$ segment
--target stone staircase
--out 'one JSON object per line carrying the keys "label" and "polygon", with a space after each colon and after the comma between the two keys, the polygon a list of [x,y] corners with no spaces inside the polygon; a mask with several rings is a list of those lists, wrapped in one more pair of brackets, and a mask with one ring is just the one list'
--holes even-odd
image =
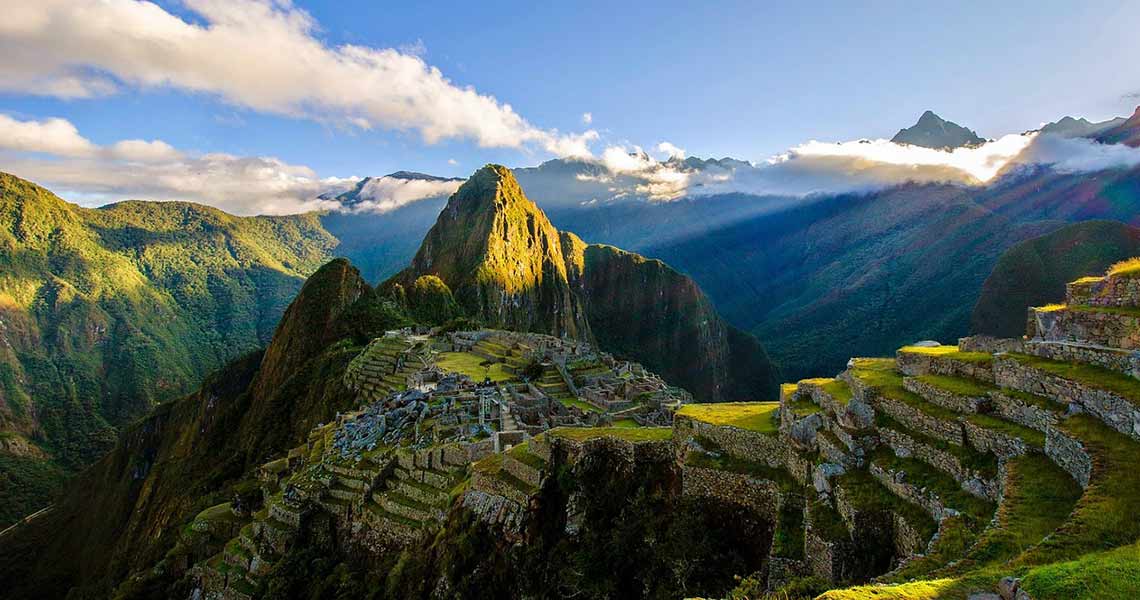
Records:
{"label": "stone staircase", "polygon": [[415,340],[396,336],[376,338],[350,364],[345,373],[345,383],[348,388],[356,391],[364,403],[381,399],[394,392],[406,390],[408,376],[426,366],[425,359],[415,350]]}
{"label": "stone staircase", "polygon": [[373,490],[363,504],[365,522],[392,532],[398,537],[410,538],[415,536],[429,524],[443,522],[449,505],[451,490],[462,480],[466,463],[438,449],[415,451],[399,451],[396,464],[381,486]]}
{"label": "stone staircase", "polygon": [[544,364],[541,376],[538,379],[535,384],[544,394],[557,401],[564,401],[576,399],[557,367],[552,364]]}

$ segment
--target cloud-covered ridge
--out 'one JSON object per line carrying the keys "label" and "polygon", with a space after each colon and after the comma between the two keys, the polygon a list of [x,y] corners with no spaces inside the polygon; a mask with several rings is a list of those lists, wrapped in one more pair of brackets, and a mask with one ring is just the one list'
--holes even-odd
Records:
{"label": "cloud-covered ridge", "polygon": [[153,3],[134,0],[75,2],[71,0],[16,0],[5,3],[0,24],[0,90],[67,98],[88,98],[116,93],[124,88],[152,89],[169,87],[191,92],[213,94],[230,103],[263,112],[335,123],[363,129],[381,128],[418,133],[427,144],[446,139],[467,139],[483,147],[537,147],[560,156],[587,156],[596,131],[569,134],[533,126],[506,103],[453,82],[422,59],[422,45],[404,50],[345,44],[331,48],[315,35],[318,25],[310,15],[285,0],[184,0],[184,4],[204,23],[188,22]]}
{"label": "cloud-covered ridge", "polygon": [[193,201],[211,205],[235,214],[286,214],[340,207],[339,203],[318,199],[319,195],[344,191],[357,182],[356,178],[319,177],[310,167],[289,164],[272,157],[243,157],[220,153],[197,154],[180,151],[159,140],[124,140],[103,147],[83,137],[70,121],[57,118],[21,121],[0,113],[0,168],[49,187],[64,196],[90,206],[127,198]]}

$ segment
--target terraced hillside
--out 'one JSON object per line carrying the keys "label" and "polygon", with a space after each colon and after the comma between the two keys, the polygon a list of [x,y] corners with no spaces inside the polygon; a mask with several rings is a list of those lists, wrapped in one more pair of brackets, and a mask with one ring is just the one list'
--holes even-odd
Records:
{"label": "terraced hillside", "polygon": [[[1028,332],[1024,339],[965,338],[956,346],[907,346],[891,358],[855,358],[837,379],[806,380],[783,388],[778,409],[763,403],[681,409],[675,423],[675,441],[689,447],[685,465],[748,474],[781,493],[773,508],[777,532],[767,570],[744,584],[769,590],[812,576],[832,587],[862,580],[866,584],[824,592],[823,599],[899,598],[1132,598],[1140,594],[1140,526],[1133,517],[1140,504],[1140,478],[1130,466],[1140,459],[1140,390],[1135,351],[1140,342],[1140,280],[1133,265],[1123,265],[1104,277],[1085,278],[1068,285],[1065,304],[1030,309]],[[779,524],[793,523],[795,534],[779,535]]]}

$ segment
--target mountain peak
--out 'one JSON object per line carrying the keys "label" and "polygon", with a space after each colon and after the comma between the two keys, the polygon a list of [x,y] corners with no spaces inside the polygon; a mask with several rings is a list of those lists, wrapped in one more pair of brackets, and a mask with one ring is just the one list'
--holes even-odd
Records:
{"label": "mountain peak", "polygon": [[971,130],[955,123],[941,118],[931,110],[926,110],[912,127],[902,129],[890,140],[895,143],[912,145],[941,150],[951,150],[956,148],[977,146],[987,141]]}
{"label": "mountain peak", "polygon": [[590,335],[580,303],[571,291],[559,233],[536,204],[527,198],[511,170],[502,165],[488,164],[477,171],[453,194],[424,240],[410,267],[393,279],[407,288],[422,275],[434,275],[450,288],[467,313],[492,326],[523,331],[546,333],[558,336],[589,339]]}

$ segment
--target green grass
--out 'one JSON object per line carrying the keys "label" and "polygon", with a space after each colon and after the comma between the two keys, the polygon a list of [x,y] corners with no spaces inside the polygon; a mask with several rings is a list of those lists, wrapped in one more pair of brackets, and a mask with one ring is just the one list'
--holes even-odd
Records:
{"label": "green grass", "polygon": [[446,352],[438,354],[435,364],[445,371],[456,372],[470,377],[476,381],[481,381],[488,376],[495,383],[513,380],[514,376],[506,371],[503,363],[484,364],[488,362],[483,358],[470,352]]}
{"label": "green grass", "polygon": [[959,351],[957,346],[949,345],[942,345],[931,347],[905,346],[899,349],[899,352],[937,356],[959,361],[977,364],[987,364],[992,362],[992,355],[988,353],[978,352],[965,352]]}
{"label": "green grass", "polygon": [[982,453],[967,447],[959,446],[925,434],[911,430],[884,413],[878,412],[875,417],[875,425],[879,428],[890,429],[903,434],[922,444],[947,453],[956,458],[966,468],[977,471],[982,477],[989,478],[996,477],[998,472],[998,461],[996,456],[990,453]]}
{"label": "green grass", "polygon": [[846,406],[852,397],[852,393],[846,382],[835,378],[814,378],[802,380],[800,383],[804,383],[818,385],[840,405]]}
{"label": "green grass", "polygon": [[783,491],[797,490],[803,487],[782,469],[770,467],[764,464],[737,458],[718,452],[718,448],[708,440],[701,439],[700,443],[708,452],[693,450],[687,453],[685,459],[686,465],[746,475],[770,481],[777,484]]}
{"label": "green grass", "polygon": [[620,418],[614,420],[612,426],[618,428],[633,428],[640,427],[636,420],[629,418]]}
{"label": "green grass", "polygon": [[1134,257],[1113,264],[1108,270],[1107,275],[1111,276],[1132,277],[1140,275],[1140,257]]}
{"label": "green grass", "polygon": [[789,403],[785,406],[797,417],[805,417],[819,412],[822,410],[820,406],[811,401],[811,399],[805,397]]}
{"label": "green grass", "polygon": [[949,572],[958,574],[983,566],[1004,563],[1039,542],[1059,527],[1068,517],[1083,492],[1070,475],[1042,454],[1030,454],[1010,460],[1007,464],[1008,476],[1005,483],[1004,500],[997,512],[998,525],[985,531],[969,552],[960,556],[964,559]]}
{"label": "green grass", "polygon": [[226,502],[208,508],[202,511],[193,520],[210,522],[213,521],[232,521],[237,520],[232,511],[230,502]]}
{"label": "green grass", "polygon": [[1140,380],[1109,369],[1087,364],[1055,361],[1025,354],[1011,353],[1007,355],[1023,365],[1094,388],[1114,393],[1134,404],[1140,406]]}
{"label": "green grass", "polygon": [[953,421],[959,417],[958,413],[927,401],[903,387],[904,376],[895,370],[896,364],[894,359],[872,359],[862,358],[856,360],[852,370],[852,375],[868,386],[875,389],[884,397],[899,401],[913,408],[940,420]]}
{"label": "green grass", "polygon": [[[836,479],[836,484],[841,487],[853,506],[859,510],[872,511],[890,511],[899,514],[917,531],[923,540],[929,540],[936,532],[936,525],[933,519],[922,507],[904,500],[891,492],[883,486],[866,470],[851,470]],[[923,465],[923,473],[929,472],[930,468],[923,463],[918,463]],[[911,474],[908,470],[908,482],[919,484],[910,479]]]}
{"label": "green grass", "polygon": [[774,536],[772,552],[775,556],[793,559],[802,559],[804,554],[804,513],[803,498],[799,496],[786,495],[781,504]]}
{"label": "green grass", "polygon": [[872,462],[888,471],[902,471],[906,472],[905,483],[920,488],[926,488],[934,492],[946,506],[957,509],[973,519],[975,523],[984,524],[990,519],[996,507],[994,503],[965,492],[955,480],[948,475],[920,460],[909,457],[905,458],[896,456],[889,448],[880,448],[872,456]]}
{"label": "green grass", "polygon": [[1034,599],[1089,600],[1140,598],[1140,545],[1134,544],[1112,550],[1086,555],[1076,560],[1039,567],[1028,572],[1023,579],[1021,585]]}
{"label": "green grass", "polygon": [[812,529],[817,535],[825,541],[836,541],[850,539],[850,533],[845,522],[836,510],[828,502],[820,500],[812,503],[809,507],[808,511],[811,517]]}
{"label": "green grass", "polygon": [[603,437],[613,437],[624,440],[634,442],[663,441],[672,439],[672,427],[642,427],[638,428],[616,427],[558,427],[548,431],[546,435],[580,441]]}
{"label": "green grass", "polygon": [[681,407],[675,414],[714,425],[729,426],[765,434],[775,434],[778,429],[778,424],[775,418],[779,407],[779,402],[735,402],[729,403],[687,404]]}
{"label": "green grass", "polygon": [[537,470],[543,470],[546,466],[546,462],[540,457],[530,452],[526,441],[510,449],[507,453],[510,457]]}
{"label": "green grass", "polygon": [[565,406],[577,408],[586,412],[603,413],[605,411],[599,407],[578,398],[569,397],[567,398],[560,398],[558,401]]}

